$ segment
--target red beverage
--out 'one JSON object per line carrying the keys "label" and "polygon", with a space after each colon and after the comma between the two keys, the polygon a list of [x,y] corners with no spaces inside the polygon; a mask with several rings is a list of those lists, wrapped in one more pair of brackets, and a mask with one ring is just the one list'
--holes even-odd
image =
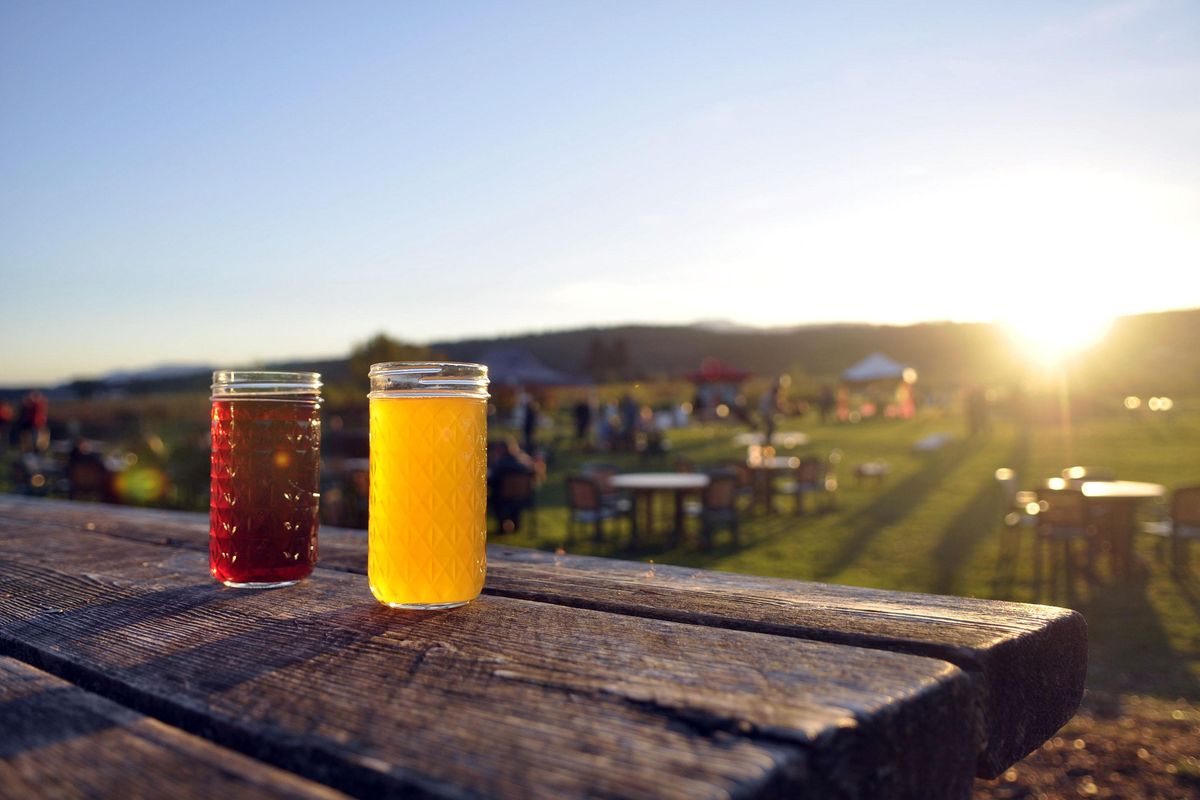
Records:
{"label": "red beverage", "polygon": [[[217,373],[246,381],[245,387],[214,385],[211,425],[212,439],[210,516],[210,572],[220,582],[240,588],[265,588],[293,583],[310,575],[317,560],[317,537],[319,521],[319,397],[311,387],[306,394],[270,396],[250,395],[251,387],[265,386],[242,377],[264,373]],[[237,399],[224,398],[222,388],[230,389]]]}

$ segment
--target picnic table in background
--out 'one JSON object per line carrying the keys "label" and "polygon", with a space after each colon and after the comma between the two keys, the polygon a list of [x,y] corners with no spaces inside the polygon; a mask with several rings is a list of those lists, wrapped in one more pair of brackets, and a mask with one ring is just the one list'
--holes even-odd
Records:
{"label": "picnic table in background", "polygon": [[669,533],[671,545],[677,544],[681,539],[685,522],[685,501],[688,495],[694,495],[704,490],[712,480],[708,475],[697,473],[620,473],[611,477],[608,482],[613,488],[629,490],[633,493],[634,504],[632,516],[634,545],[640,529],[651,535],[655,533],[654,516],[654,496],[661,494],[671,494],[673,504],[672,527]]}
{"label": "picnic table in background", "polygon": [[763,796],[965,798],[975,775],[995,776],[1049,737],[1073,714],[1081,696],[1086,664],[1086,630],[1079,614],[1059,608],[796,582],[492,546],[485,594],[469,606],[449,613],[401,614],[376,604],[365,585],[366,537],[361,531],[322,529],[320,564],[310,579],[282,590],[238,592],[214,583],[207,572],[207,516],[0,496],[0,697],[7,725],[0,727],[0,784],[26,796],[51,796],[63,787],[91,796],[329,797],[354,796],[647,797]]}
{"label": "picnic table in background", "polygon": [[753,476],[752,480],[755,491],[755,505],[763,513],[770,513],[774,512],[775,478],[780,475],[789,474],[800,466],[801,459],[796,456],[765,455],[760,451],[752,449],[745,462],[747,468],[751,470]]}
{"label": "picnic table in background", "polygon": [[1136,525],[1136,514],[1138,503],[1162,499],[1166,493],[1166,487],[1156,483],[1121,480],[1086,480],[1073,482],[1060,478],[1051,478],[1045,482],[1050,489],[1076,485],[1091,506],[1100,510],[1099,534],[1109,544],[1113,573],[1120,580],[1129,580],[1133,573],[1133,542]]}
{"label": "picnic table in background", "polygon": [[[772,433],[769,445],[778,448],[793,448],[805,446],[810,443],[811,437],[807,434],[798,431],[786,432],[776,432]],[[734,436],[733,440],[736,445],[747,447],[761,446],[767,443],[765,434],[760,432],[744,432]]]}
{"label": "picnic table in background", "polygon": [[1084,481],[1079,488],[1090,503],[1104,509],[1104,523],[1102,527],[1110,546],[1113,559],[1114,572],[1122,579],[1127,580],[1131,577],[1133,569],[1133,542],[1136,525],[1136,511],[1139,503],[1150,500],[1159,500],[1165,496],[1167,487],[1156,483],[1118,480],[1110,481]]}

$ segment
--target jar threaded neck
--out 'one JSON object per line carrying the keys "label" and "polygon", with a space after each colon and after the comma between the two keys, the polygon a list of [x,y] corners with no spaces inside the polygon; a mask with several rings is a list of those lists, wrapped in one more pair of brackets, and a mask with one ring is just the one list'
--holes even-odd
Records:
{"label": "jar threaded neck", "polygon": [[396,397],[449,397],[488,398],[488,368],[483,364],[452,362],[382,362],[371,366],[368,374],[370,382],[369,398]]}
{"label": "jar threaded neck", "polygon": [[213,373],[212,399],[236,399],[263,398],[287,400],[308,400],[319,399],[322,385],[320,373],[311,372],[260,371],[242,370],[218,370]]}

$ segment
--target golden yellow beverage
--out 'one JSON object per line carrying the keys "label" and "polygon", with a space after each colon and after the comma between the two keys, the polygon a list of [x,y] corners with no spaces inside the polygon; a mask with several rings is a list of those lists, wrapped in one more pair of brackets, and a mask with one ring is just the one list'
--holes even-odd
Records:
{"label": "golden yellow beverage", "polygon": [[393,606],[418,608],[459,606],[476,598],[482,590],[486,568],[486,398],[465,396],[372,397],[370,401],[370,461],[368,574],[371,591],[380,602]]}

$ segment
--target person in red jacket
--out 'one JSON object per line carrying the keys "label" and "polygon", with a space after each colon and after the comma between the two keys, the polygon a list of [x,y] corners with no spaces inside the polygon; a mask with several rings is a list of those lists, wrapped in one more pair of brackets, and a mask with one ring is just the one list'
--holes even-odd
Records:
{"label": "person in red jacket", "polygon": [[34,390],[25,395],[22,401],[19,417],[16,426],[19,445],[22,452],[43,452],[49,447],[48,400],[41,391]]}

